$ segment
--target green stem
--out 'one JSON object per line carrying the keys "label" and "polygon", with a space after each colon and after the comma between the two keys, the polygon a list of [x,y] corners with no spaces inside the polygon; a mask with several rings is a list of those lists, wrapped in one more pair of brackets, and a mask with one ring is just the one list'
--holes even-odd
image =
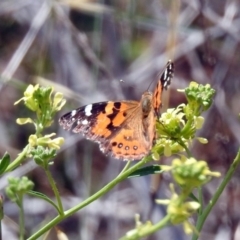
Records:
{"label": "green stem", "polygon": [[146,228],[140,229],[136,229],[136,233],[135,231],[130,237],[130,234],[123,237],[118,240],[133,240],[142,239],[142,238],[151,234],[165,227],[169,224],[170,219],[170,215],[166,215],[161,221],[154,225],[145,227]]}
{"label": "green stem", "polygon": [[128,161],[122,170],[119,174],[120,175],[126,171],[129,167],[129,166],[131,163],[131,161]]}
{"label": "green stem", "polygon": [[181,136],[183,136],[188,133],[191,128],[193,121],[194,120],[190,118],[190,120],[189,118],[186,124],[182,130],[181,132]]}
{"label": "green stem", "polygon": [[[197,221],[196,228],[198,232],[200,232],[207,217],[216,203],[218,199],[222,193],[228,183],[231,179],[238,166],[240,162],[240,150],[239,150],[236,157],[235,158],[229,169],[222,182],[216,191],[216,192],[203,212],[202,215],[200,215]],[[197,240],[199,236],[196,234],[194,234],[192,238],[192,240]]]}
{"label": "green stem", "polygon": [[23,196],[21,195],[19,195],[19,209],[20,207],[19,222],[20,234],[20,238],[18,239],[23,240],[24,240],[25,229],[24,216],[23,201]]}
{"label": "green stem", "polygon": [[48,223],[29,238],[28,240],[34,240],[36,239],[56,225],[63,220],[67,218],[97,199],[109,191],[114,187],[120,182],[127,178],[130,174],[138,169],[148,161],[148,158],[146,157],[127,170],[121,174],[120,174],[113,180],[97,192],[85,200],[81,203],[70,209],[64,212],[64,215],[60,216],[61,215],[56,216],[53,220]]}
{"label": "green stem", "polygon": [[21,164],[21,163],[26,157],[29,147],[29,145],[27,145],[23,150],[13,162],[9,164],[5,171],[5,172],[9,172],[11,171]]}
{"label": "green stem", "polygon": [[35,133],[38,138],[41,136],[41,132],[43,131],[43,120],[42,120],[40,115],[36,112],[37,118],[35,125],[36,133]]}
{"label": "green stem", "polygon": [[198,197],[200,205],[200,207],[198,211],[198,214],[201,215],[203,211],[203,200],[202,187],[199,187],[198,190]]}
{"label": "green stem", "polygon": [[48,165],[45,169],[46,174],[49,182],[51,186],[53,191],[58,203],[58,208],[59,216],[63,216],[64,214],[63,206],[62,203],[61,198],[59,194],[59,192],[55,183],[54,179],[53,179],[50,171],[49,170]]}
{"label": "green stem", "polygon": [[185,150],[189,158],[193,155],[191,153],[185,144],[180,137],[178,140],[178,142]]}

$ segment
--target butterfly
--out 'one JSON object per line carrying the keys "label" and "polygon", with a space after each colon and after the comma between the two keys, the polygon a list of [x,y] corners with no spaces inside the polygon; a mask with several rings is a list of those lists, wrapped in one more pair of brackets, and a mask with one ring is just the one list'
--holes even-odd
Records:
{"label": "butterfly", "polygon": [[108,153],[117,159],[128,160],[139,160],[149,153],[153,145],[156,135],[155,127],[157,118],[160,114],[162,91],[170,85],[174,70],[174,64],[169,60],[155,88],[154,92],[147,91],[142,94],[140,101],[125,100],[119,101],[110,101],[94,103],[84,106],[65,114],[59,119],[59,123],[64,129],[68,130],[72,129],[73,133],[82,133],[86,138],[98,143],[102,152],[107,155]]}

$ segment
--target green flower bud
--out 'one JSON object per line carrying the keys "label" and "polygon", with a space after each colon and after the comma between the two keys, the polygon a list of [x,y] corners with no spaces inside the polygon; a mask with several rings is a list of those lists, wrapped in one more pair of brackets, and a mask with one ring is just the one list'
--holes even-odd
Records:
{"label": "green flower bud", "polygon": [[191,189],[192,188],[198,187],[209,181],[211,176],[220,176],[219,173],[213,172],[210,171],[205,161],[197,161],[197,160],[193,158],[188,158],[190,159],[174,159],[172,163],[173,170],[172,168],[172,170],[173,176],[176,182],[180,185],[185,188]]}
{"label": "green flower bud", "polygon": [[22,125],[29,123],[34,123],[34,121],[30,118],[18,118],[16,121],[17,124]]}
{"label": "green flower bud", "polygon": [[19,197],[26,193],[27,192],[33,189],[34,185],[34,183],[26,177],[25,176],[21,178],[17,178],[9,177],[8,180],[9,184],[7,188],[6,189],[6,193],[7,195],[12,201],[17,203],[18,205],[19,203]]}

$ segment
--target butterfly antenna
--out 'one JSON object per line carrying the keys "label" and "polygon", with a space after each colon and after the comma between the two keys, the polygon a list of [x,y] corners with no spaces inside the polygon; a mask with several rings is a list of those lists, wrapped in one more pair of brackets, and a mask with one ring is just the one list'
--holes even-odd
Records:
{"label": "butterfly antenna", "polygon": [[150,88],[152,84],[152,83],[156,81],[154,78],[150,83],[147,89],[148,92]]}

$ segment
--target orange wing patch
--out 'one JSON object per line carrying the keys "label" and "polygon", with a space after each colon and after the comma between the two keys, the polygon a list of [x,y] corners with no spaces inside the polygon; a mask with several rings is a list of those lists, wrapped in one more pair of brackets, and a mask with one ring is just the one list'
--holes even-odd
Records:
{"label": "orange wing patch", "polygon": [[161,81],[158,81],[158,83],[155,89],[153,96],[153,107],[156,114],[159,114],[159,109],[160,111],[162,101],[161,99],[163,88]]}
{"label": "orange wing patch", "polygon": [[105,138],[108,138],[115,130],[121,126],[126,119],[128,114],[127,115],[127,111],[132,108],[136,108],[138,102],[134,102],[134,104],[131,104],[131,108],[128,103],[120,102],[108,102],[103,111],[97,115],[96,122],[96,124],[92,127],[91,132],[96,136],[101,136]]}
{"label": "orange wing patch", "polygon": [[112,137],[109,142],[103,143],[100,147],[103,152],[107,154],[110,154],[115,157],[119,159],[128,160],[140,159],[149,153],[151,146],[152,145],[148,145],[144,144],[144,141],[139,140],[134,129],[131,129],[123,128],[115,135],[117,136]]}
{"label": "orange wing patch", "polygon": [[138,107],[139,103],[135,101],[124,101],[120,102],[103,102],[92,104],[87,105],[78,109],[72,111],[62,116],[59,121],[60,125],[62,125],[64,129],[68,130],[72,129],[73,132],[78,133],[83,133],[86,137],[86,138],[100,143],[104,142],[105,144],[113,133],[114,134],[123,126],[125,121],[130,117],[132,112]]}

